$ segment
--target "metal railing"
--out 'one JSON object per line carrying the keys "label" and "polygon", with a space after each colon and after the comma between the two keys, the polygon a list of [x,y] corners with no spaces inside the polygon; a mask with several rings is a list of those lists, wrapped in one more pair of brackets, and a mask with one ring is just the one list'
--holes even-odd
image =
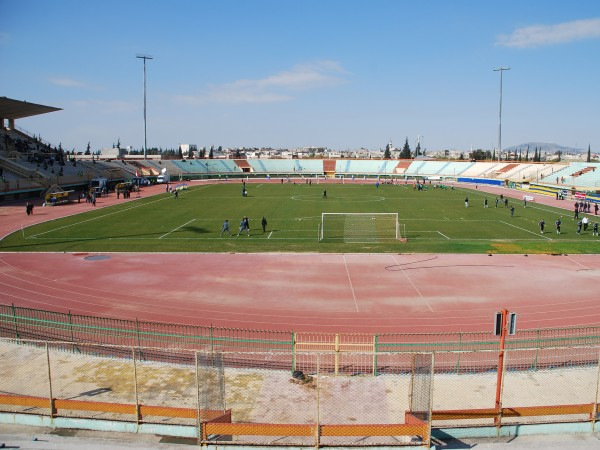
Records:
{"label": "metal railing", "polygon": [[[490,332],[412,333],[357,334],[347,333],[318,333],[244,329],[120,319],[55,312],[0,304],[0,337],[19,339],[37,339],[70,342],[75,350],[80,342],[111,345],[202,351],[217,351],[254,352],[258,351],[287,352],[290,356],[284,364],[281,360],[272,360],[269,367],[296,370],[301,363],[299,353],[329,352],[336,357],[330,362],[334,373],[356,373],[374,375],[390,374],[393,369],[388,364],[387,354],[423,352],[465,352],[496,351],[499,347],[499,339]],[[519,330],[516,335],[507,337],[506,350],[530,350],[528,357],[509,369],[536,370],[545,364],[540,359],[540,352],[559,347],[588,346],[600,345],[600,326],[573,327]],[[552,365],[587,365],[591,361],[562,354],[562,361],[553,361]],[[465,369],[465,361],[459,357],[442,367],[445,372],[462,373]],[[243,366],[250,367],[257,361],[252,361],[249,355]],[[154,356],[147,354],[147,358],[161,360],[162,356],[156,351]],[[482,362],[477,370],[486,371],[490,366]],[[349,356],[360,351],[361,357],[357,359]],[[471,364],[467,370],[472,370],[475,365]]]}

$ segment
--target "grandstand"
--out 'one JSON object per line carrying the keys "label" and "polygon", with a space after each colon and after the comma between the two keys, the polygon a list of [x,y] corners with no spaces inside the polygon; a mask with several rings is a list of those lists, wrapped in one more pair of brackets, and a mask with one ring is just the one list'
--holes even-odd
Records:
{"label": "grandstand", "polygon": [[373,179],[384,177],[406,180],[419,179],[451,179],[475,183],[493,180],[499,184],[537,183],[555,189],[583,190],[591,194],[600,189],[600,163],[547,163],[484,161],[353,159],[267,159],[263,158],[239,159],[206,159],[160,160],[126,158],[101,160],[97,157],[66,152],[15,125],[15,119],[61,110],[58,108],[23,102],[2,97],[0,101],[0,167],[2,171],[0,182],[0,200],[14,198],[23,195],[29,196],[42,195],[49,186],[58,185],[71,190],[86,189],[91,179],[101,177],[109,179],[109,189],[136,176],[155,177],[164,169],[175,179],[187,179],[283,176],[288,177],[315,177]]}

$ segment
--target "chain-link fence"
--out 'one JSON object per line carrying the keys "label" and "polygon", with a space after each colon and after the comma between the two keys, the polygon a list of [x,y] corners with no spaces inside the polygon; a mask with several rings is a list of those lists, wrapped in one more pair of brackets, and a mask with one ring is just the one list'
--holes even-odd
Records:
{"label": "chain-link fence", "polygon": [[287,370],[292,354],[277,352],[229,352],[118,346],[65,342],[0,339],[0,410],[6,412],[68,417],[196,426],[200,443],[323,446],[332,445],[428,445],[432,428],[492,426],[552,422],[595,421],[598,408],[599,346],[585,346],[506,350],[502,370],[503,377],[498,377],[498,351],[389,352],[373,357],[374,353],[336,349],[321,349],[295,353],[296,370]]}

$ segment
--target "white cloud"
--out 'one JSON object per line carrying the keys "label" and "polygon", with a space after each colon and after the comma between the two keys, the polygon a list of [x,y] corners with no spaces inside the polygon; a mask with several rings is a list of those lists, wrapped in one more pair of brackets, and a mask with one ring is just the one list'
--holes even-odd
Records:
{"label": "white cloud", "polygon": [[51,78],[49,79],[50,83],[63,87],[72,88],[83,88],[87,87],[86,83],[76,80],[64,77],[59,77],[57,78]]}
{"label": "white cloud", "polygon": [[333,61],[319,61],[314,63],[295,66],[289,70],[281,72],[259,79],[242,79],[219,85],[212,85],[199,95],[175,96],[176,101],[189,104],[208,103],[265,103],[282,102],[292,100],[295,92],[334,86],[344,83],[344,79],[339,76],[346,73],[339,64]]}
{"label": "white cloud", "polygon": [[551,25],[535,25],[516,29],[511,35],[501,35],[497,37],[496,45],[520,48],[532,48],[547,45],[560,44],[587,39],[600,38],[600,18],[592,19],[580,20]]}

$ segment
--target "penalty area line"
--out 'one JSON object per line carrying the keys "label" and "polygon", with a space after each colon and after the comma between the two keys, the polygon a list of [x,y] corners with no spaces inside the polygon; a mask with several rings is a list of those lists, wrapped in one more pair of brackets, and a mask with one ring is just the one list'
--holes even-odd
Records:
{"label": "penalty area line", "polygon": [[450,240],[450,238],[448,237],[440,231],[439,230],[436,232],[448,240]]}
{"label": "penalty area line", "polygon": [[[538,236],[538,233],[533,232],[524,228],[520,227],[517,226],[504,221],[501,221],[499,222],[512,227],[513,227],[534,235]],[[540,236],[547,240],[553,240],[543,235]]]}
{"label": "penalty area line", "polygon": [[197,219],[193,219],[189,221],[163,235],[159,237],[158,238],[158,239],[162,239],[163,237],[167,236],[172,233],[178,230],[192,222],[196,220]]}

